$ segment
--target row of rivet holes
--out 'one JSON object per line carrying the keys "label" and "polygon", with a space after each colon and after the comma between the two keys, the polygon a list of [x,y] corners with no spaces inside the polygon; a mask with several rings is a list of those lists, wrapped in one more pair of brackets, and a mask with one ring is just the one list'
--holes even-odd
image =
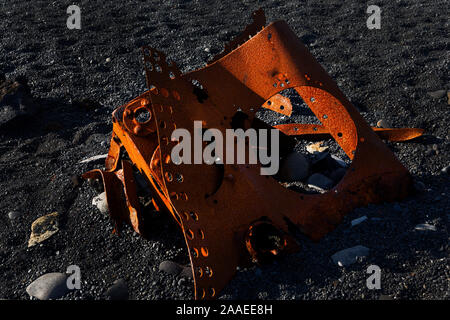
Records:
{"label": "row of rivet holes", "polygon": [[[191,211],[189,214],[187,212],[183,212],[183,215],[186,221],[191,217],[194,221],[198,221],[198,215],[194,212]],[[189,240],[194,240],[194,233],[191,229],[187,229],[186,235]],[[208,249],[205,247],[201,247],[200,252],[203,257],[208,257],[209,253]],[[205,266],[205,274],[211,278],[213,274],[211,267]],[[175,178],[177,182],[181,183],[185,180],[181,173],[177,173]],[[165,175],[166,181],[171,182],[173,181],[173,176],[170,172],[166,172]],[[192,256],[196,259],[199,255],[198,248],[193,248],[192,252]],[[197,233],[201,239],[205,239],[204,233],[200,228]],[[198,267],[196,271],[201,278],[203,275],[203,271],[201,267]],[[215,289],[211,287],[209,289],[209,293],[212,298],[215,294]],[[174,193],[170,195],[176,198],[177,201],[180,198],[178,194]],[[186,193],[182,193],[182,198],[187,201],[188,199]],[[201,294],[201,298],[205,298],[204,297],[206,293],[204,289],[200,289],[202,290]],[[162,127],[165,128],[165,126]]]}

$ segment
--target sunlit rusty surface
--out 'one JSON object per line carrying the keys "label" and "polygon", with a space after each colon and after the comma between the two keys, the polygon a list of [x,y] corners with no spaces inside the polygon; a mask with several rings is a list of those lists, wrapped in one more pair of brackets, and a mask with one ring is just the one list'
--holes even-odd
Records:
{"label": "sunlit rusty surface", "polygon": [[[400,200],[408,195],[412,185],[409,173],[380,138],[401,141],[417,137],[423,132],[419,129],[385,129],[371,128],[284,21],[278,21],[266,27],[264,13],[260,10],[253,14],[254,21],[241,36],[230,42],[223,53],[215,57],[206,67],[183,75],[174,63],[167,63],[164,53],[149,47],[143,47],[147,83],[149,90],[129,103],[116,109],[113,114],[113,134],[110,151],[106,161],[106,171],[96,170],[86,173],[83,177],[103,179],[110,214],[119,229],[122,223],[129,223],[137,232],[144,234],[142,210],[134,193],[136,189],[132,173],[133,168],[143,174],[150,184],[155,209],[169,212],[179,225],[185,238],[193,273],[196,299],[214,299],[234,275],[237,267],[264,260],[268,256],[276,256],[298,250],[295,240],[289,235],[288,224],[294,225],[313,240],[318,240],[336,227],[346,213],[357,207],[378,202]],[[225,135],[225,130],[232,127],[233,116],[239,111],[247,116],[246,125],[251,126],[259,108],[264,107],[288,116],[293,112],[290,101],[278,93],[289,88],[294,88],[323,125],[295,124],[275,126],[287,135],[332,137],[353,161],[345,176],[334,188],[323,194],[303,194],[285,188],[273,178],[260,175],[260,165],[175,165],[170,158],[171,151],[176,142],[169,139],[176,128],[185,128],[193,135],[193,120],[201,120],[206,128],[217,128]],[[147,121],[138,121],[138,113],[147,112]],[[264,232],[271,232],[270,242],[264,239]],[[121,154],[126,151],[129,159],[121,159]]]}
{"label": "sunlit rusty surface", "polygon": [[[280,124],[273,127],[288,135],[297,136],[309,136],[321,139],[331,138],[330,134],[325,127],[321,125],[311,124],[298,124],[295,123],[291,124]],[[371,127],[379,137],[384,140],[395,141],[406,141],[411,140],[418,137],[422,135],[424,131],[423,129],[415,128],[387,128]]]}

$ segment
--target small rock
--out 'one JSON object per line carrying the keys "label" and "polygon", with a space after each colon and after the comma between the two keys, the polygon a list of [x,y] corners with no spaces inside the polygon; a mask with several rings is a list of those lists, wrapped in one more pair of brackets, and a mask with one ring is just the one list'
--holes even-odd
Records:
{"label": "small rock", "polygon": [[108,206],[106,196],[106,192],[104,192],[93,198],[92,203],[92,205],[96,206],[99,210],[101,213],[106,214],[108,213]]}
{"label": "small rock", "polygon": [[377,123],[377,127],[382,128],[390,128],[391,126],[389,122],[383,119],[379,120]]}
{"label": "small rock", "polygon": [[159,270],[172,275],[176,275],[180,274],[183,269],[183,267],[175,262],[166,260],[166,261],[161,262],[159,266]]}
{"label": "small rock", "polygon": [[111,58],[107,57],[109,58],[105,58],[107,59],[105,60],[107,64],[108,63],[111,62]]}
{"label": "small rock", "polygon": [[436,231],[436,227],[432,225],[428,224],[418,224],[417,226],[416,224],[415,230],[420,231]]}
{"label": "small rock", "polygon": [[32,247],[39,243],[40,243],[49,238],[54,234],[58,232],[59,228],[58,219],[59,214],[56,212],[40,217],[33,222],[31,228],[32,232],[28,243],[28,247]]}
{"label": "small rock", "polygon": [[66,281],[67,281],[67,276],[62,273],[48,273],[41,276],[35,280],[26,288],[26,292],[31,296],[41,300],[55,299],[59,298],[63,296],[69,292]]}
{"label": "small rock", "polygon": [[444,97],[446,93],[446,90],[439,90],[435,91],[426,93],[431,97],[435,99],[439,99]]}
{"label": "small rock", "polygon": [[87,159],[82,160],[79,162],[80,164],[83,163],[94,162],[99,160],[103,160],[107,158],[108,154],[101,154],[103,155],[99,155],[87,158]]}
{"label": "small rock", "polygon": [[203,50],[208,53],[210,52],[210,48],[208,47],[207,47]]}
{"label": "small rock", "polygon": [[9,219],[13,220],[17,218],[21,215],[20,212],[16,211],[12,211],[8,213],[8,215]]}
{"label": "small rock", "polygon": [[325,142],[323,141],[319,141],[319,142],[311,144],[306,147],[306,149],[309,153],[313,154],[317,152],[323,152],[328,150],[328,148],[327,146],[323,146],[321,145]]}
{"label": "small rock", "polygon": [[352,227],[357,225],[361,223],[366,220],[367,220],[367,216],[362,216],[362,217],[352,220],[351,223]]}
{"label": "small rock", "polygon": [[309,171],[309,163],[303,155],[299,153],[292,153],[286,157],[282,162],[279,174],[281,180],[289,182],[298,181],[305,179],[308,175]]}
{"label": "small rock", "polygon": [[331,180],[327,177],[319,173],[315,173],[308,178],[307,184],[312,187],[317,187],[321,189],[327,190],[331,188],[333,185],[333,181]]}
{"label": "small rock", "polygon": [[450,165],[445,167],[441,170],[442,173],[449,174],[450,172]]}
{"label": "small rock", "polygon": [[331,157],[340,167],[344,168],[348,167],[348,165],[345,161],[338,157],[334,155],[331,155]]}
{"label": "small rock", "polygon": [[339,265],[340,266],[347,266],[352,264],[356,262],[358,257],[364,257],[368,255],[370,250],[366,247],[359,245],[354,247],[353,247],[342,250],[334,254],[331,258],[335,264]]}
{"label": "small rock", "polygon": [[129,297],[128,286],[125,280],[123,279],[119,279],[115,281],[114,281],[112,286],[108,288],[106,292],[105,291],[105,296],[110,300],[128,300]]}

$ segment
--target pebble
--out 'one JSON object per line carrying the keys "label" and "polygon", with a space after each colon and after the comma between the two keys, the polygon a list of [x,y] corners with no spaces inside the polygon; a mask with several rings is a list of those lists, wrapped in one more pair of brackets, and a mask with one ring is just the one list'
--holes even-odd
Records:
{"label": "pebble", "polygon": [[370,250],[367,247],[359,245],[353,247],[342,250],[334,254],[331,258],[335,264],[339,265],[340,266],[347,266],[352,264],[356,262],[358,257],[363,257],[368,256]]}
{"label": "pebble", "polygon": [[112,286],[109,287],[105,293],[105,296],[110,300],[128,300],[129,297],[128,286],[125,280],[123,279],[119,279],[114,281]]}
{"label": "pebble", "polygon": [[308,176],[309,170],[309,163],[307,159],[300,153],[295,152],[287,156],[282,162],[279,174],[281,180],[289,182],[300,181],[304,179]]}
{"label": "pebble", "polygon": [[90,157],[80,161],[79,163],[81,164],[82,163],[94,162],[100,160],[102,160],[107,158],[108,154],[100,154],[102,155],[98,155]]}
{"label": "pebble", "polygon": [[96,206],[99,210],[101,213],[106,214],[108,213],[108,206],[106,198],[106,192],[104,192],[93,198],[92,203],[92,205]]}
{"label": "pebble", "polygon": [[362,217],[352,220],[351,223],[352,227],[357,225],[368,219],[367,216],[362,216]]}
{"label": "pebble", "polygon": [[438,91],[428,92],[428,94],[429,96],[435,99],[439,99],[444,97],[446,93],[446,90],[436,90]]}
{"label": "pebble", "polygon": [[109,58],[106,58],[106,63],[107,63],[111,62],[111,58],[107,57]]}
{"label": "pebble", "polygon": [[70,291],[69,290],[66,283],[67,279],[67,275],[60,273],[48,273],[41,276],[35,280],[26,288],[26,292],[31,296],[41,300],[56,299],[61,297]]}
{"label": "pebble", "polygon": [[18,218],[21,215],[20,212],[16,211],[12,211],[8,213],[8,215],[9,219],[13,220]]}
{"label": "pebble", "polygon": [[442,173],[449,174],[450,172],[450,165],[445,167],[441,170]]}
{"label": "pebble", "polygon": [[415,230],[420,231],[436,231],[436,227],[433,225],[428,224],[424,223],[426,224],[420,224],[416,225]]}
{"label": "pebble", "polygon": [[59,231],[58,216],[60,215],[56,212],[43,216],[37,219],[32,223],[31,230],[32,231],[30,237],[28,244],[28,247],[31,247],[42,242],[50,237]]}
{"label": "pebble", "polygon": [[159,266],[159,270],[172,275],[177,275],[181,273],[183,269],[184,268],[180,265],[172,261],[167,260],[162,262],[161,262]]}
{"label": "pebble", "polygon": [[345,162],[345,161],[338,157],[334,155],[331,155],[331,157],[340,167],[345,168],[349,165]]}
{"label": "pebble", "polygon": [[307,180],[308,185],[313,186],[311,187],[316,187],[327,190],[331,188],[333,185],[333,181],[331,180],[327,177],[319,173],[315,173],[309,177],[308,182]]}
{"label": "pebble", "polygon": [[382,128],[388,128],[392,127],[390,125],[390,123],[383,119],[379,120],[377,123],[377,127]]}

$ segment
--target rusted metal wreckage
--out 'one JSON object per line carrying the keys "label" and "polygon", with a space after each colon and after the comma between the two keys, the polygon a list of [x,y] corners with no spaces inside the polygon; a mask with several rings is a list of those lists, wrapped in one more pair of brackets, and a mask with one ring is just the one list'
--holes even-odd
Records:
{"label": "rusted metal wreckage", "polygon": [[[297,251],[299,246],[289,233],[288,226],[293,225],[315,242],[335,228],[344,215],[356,207],[378,202],[399,200],[407,196],[412,189],[412,177],[381,139],[403,141],[422,135],[422,129],[389,129],[371,128],[316,60],[284,21],[278,21],[266,26],[263,10],[253,12],[253,22],[217,56],[203,68],[183,75],[174,63],[168,63],[164,54],[150,47],[143,48],[147,84],[150,89],[124,106],[119,107],[112,113],[113,129],[110,150],[103,170],[93,170],[82,175],[86,179],[102,179],[110,214],[118,230],[123,223],[129,223],[136,232],[145,235],[144,221],[148,223],[137,195],[135,172],[139,172],[146,178],[151,190],[152,202],[156,210],[169,212],[180,227],[186,241],[193,274],[196,299],[214,299],[235,274],[237,267],[284,253]],[[236,126],[236,114],[245,115],[239,126],[245,128],[261,125],[254,113],[262,106],[289,117],[293,111],[290,100],[278,93],[290,87],[298,93],[322,124],[287,124],[274,126],[282,132],[281,141],[291,136],[333,138],[352,161],[347,173],[335,187],[323,194],[305,194],[284,188],[279,182],[268,176],[260,175],[260,165],[241,165],[175,164],[170,160],[171,150],[178,141],[171,141],[171,134],[175,128],[185,128],[193,135],[193,120],[201,120],[204,127],[225,130]],[[149,120],[140,121],[138,116],[145,112]]]}

